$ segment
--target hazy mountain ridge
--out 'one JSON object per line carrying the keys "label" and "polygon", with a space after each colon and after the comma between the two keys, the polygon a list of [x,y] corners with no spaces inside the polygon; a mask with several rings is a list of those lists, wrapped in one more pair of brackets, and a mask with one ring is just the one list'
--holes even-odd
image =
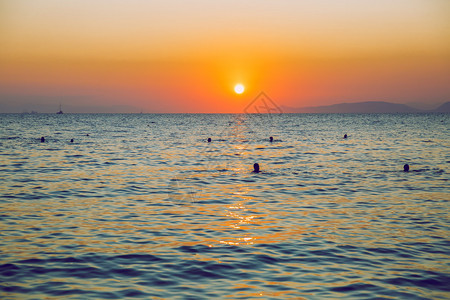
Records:
{"label": "hazy mountain ridge", "polygon": [[450,113],[450,101],[444,103],[436,109],[433,111],[435,112]]}
{"label": "hazy mountain ridge", "polygon": [[298,108],[283,106],[282,107],[283,112],[290,113],[410,113],[431,112],[446,113],[450,112],[450,102],[446,102],[435,109],[431,110],[418,109],[407,105],[381,101],[368,101],[366,102],[346,103],[342,103],[325,106],[308,107]]}

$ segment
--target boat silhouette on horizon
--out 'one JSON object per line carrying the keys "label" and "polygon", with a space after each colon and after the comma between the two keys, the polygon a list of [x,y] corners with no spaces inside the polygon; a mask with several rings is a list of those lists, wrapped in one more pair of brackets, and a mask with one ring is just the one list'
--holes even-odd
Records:
{"label": "boat silhouette on horizon", "polygon": [[56,114],[63,114],[62,107],[61,109],[61,105],[60,103],[59,110]]}

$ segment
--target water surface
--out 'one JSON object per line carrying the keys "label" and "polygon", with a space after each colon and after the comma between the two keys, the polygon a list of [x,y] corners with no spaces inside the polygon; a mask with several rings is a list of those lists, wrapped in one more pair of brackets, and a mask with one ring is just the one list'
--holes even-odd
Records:
{"label": "water surface", "polygon": [[[105,114],[24,115],[2,114],[0,119],[0,296],[4,299],[76,299],[173,298],[188,299],[225,298],[366,299],[371,298],[450,299],[449,212],[450,114],[297,114],[263,115],[229,114]],[[262,173],[252,173],[252,164],[260,163]],[[412,168],[408,173],[402,172],[405,162]]]}

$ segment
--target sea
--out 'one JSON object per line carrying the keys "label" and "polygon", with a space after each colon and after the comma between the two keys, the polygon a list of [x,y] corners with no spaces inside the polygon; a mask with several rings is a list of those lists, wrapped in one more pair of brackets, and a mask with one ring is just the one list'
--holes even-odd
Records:
{"label": "sea", "polygon": [[[0,114],[0,299],[450,299],[450,114],[245,114]],[[254,163],[260,164],[260,173],[253,172]],[[402,170],[405,163],[410,166],[409,173]]]}

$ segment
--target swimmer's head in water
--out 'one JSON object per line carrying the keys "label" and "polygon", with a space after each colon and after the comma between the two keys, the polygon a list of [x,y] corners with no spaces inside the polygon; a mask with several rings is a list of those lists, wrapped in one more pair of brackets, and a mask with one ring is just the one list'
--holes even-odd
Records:
{"label": "swimmer's head in water", "polygon": [[407,164],[405,164],[403,168],[404,170],[404,172],[409,172],[409,165]]}
{"label": "swimmer's head in water", "polygon": [[211,142],[211,138],[207,138],[209,139],[206,141]]}
{"label": "swimmer's head in water", "polygon": [[75,140],[71,139],[70,142],[73,143],[74,141]]}
{"label": "swimmer's head in water", "polygon": [[273,137],[272,136],[269,138],[270,142],[273,142]]}
{"label": "swimmer's head in water", "polygon": [[254,167],[254,171],[252,172],[259,173],[260,172],[260,168],[258,163],[256,163],[252,166]]}
{"label": "swimmer's head in water", "polygon": [[41,142],[45,142],[45,138],[43,137],[41,137]]}
{"label": "swimmer's head in water", "polygon": [[344,134],[344,139],[346,139],[347,138],[347,134]]}

